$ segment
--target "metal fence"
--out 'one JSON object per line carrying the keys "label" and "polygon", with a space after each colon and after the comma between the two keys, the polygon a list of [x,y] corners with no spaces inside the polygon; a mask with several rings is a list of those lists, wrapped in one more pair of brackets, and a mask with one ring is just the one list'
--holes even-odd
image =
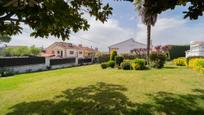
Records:
{"label": "metal fence", "polygon": [[45,58],[43,57],[25,57],[23,58],[0,58],[0,67],[4,67],[17,66],[29,65],[38,64],[44,64],[45,62]]}

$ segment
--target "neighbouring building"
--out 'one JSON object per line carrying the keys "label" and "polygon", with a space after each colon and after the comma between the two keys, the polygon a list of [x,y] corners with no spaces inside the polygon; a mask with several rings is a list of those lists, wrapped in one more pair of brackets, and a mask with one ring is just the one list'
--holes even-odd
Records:
{"label": "neighbouring building", "polygon": [[97,48],[95,49],[87,47],[83,47],[81,44],[79,45],[78,46],[71,43],[60,42],[56,42],[54,43],[44,50],[44,53],[42,53],[42,56],[47,57],[52,57],[69,58],[73,57],[84,58],[93,57],[98,50]]}
{"label": "neighbouring building", "polygon": [[204,57],[204,41],[192,41],[190,44],[190,50],[186,51],[186,58],[193,57]]}
{"label": "neighbouring building", "polygon": [[130,52],[134,49],[146,48],[146,44],[141,43],[136,41],[132,38],[127,40],[126,40],[119,43],[114,44],[110,46],[109,45],[109,49],[110,53],[112,50],[116,50],[119,54],[126,53],[132,53]]}

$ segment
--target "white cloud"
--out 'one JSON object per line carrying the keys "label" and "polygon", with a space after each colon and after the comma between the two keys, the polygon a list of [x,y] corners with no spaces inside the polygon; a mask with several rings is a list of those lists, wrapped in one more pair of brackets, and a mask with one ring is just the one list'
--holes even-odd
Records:
{"label": "white cloud", "polygon": [[[96,47],[104,51],[106,51],[108,50],[108,46],[115,43],[128,39],[134,36],[134,32],[132,30],[125,28],[123,28],[120,26],[118,21],[113,19],[109,19],[108,22],[104,23],[104,24],[100,22],[95,20],[94,18],[90,18],[89,22],[91,26],[89,30],[87,31],[81,31],[77,33],[71,35],[70,40],[65,41],[67,42],[71,42],[75,44],[83,44],[83,45],[91,47],[91,46]],[[10,43],[10,45],[35,45],[40,47],[42,46],[46,47],[56,41],[62,41],[58,39],[53,37],[49,37],[49,39],[43,38],[33,38],[29,36],[29,34],[31,30],[28,26],[23,26],[24,28],[23,34],[17,36],[13,36],[13,40]]]}
{"label": "white cloud", "polygon": [[[168,44],[179,44],[177,45],[184,44],[188,44],[193,40],[204,40],[204,36],[202,28],[204,24],[204,23],[200,23],[199,25],[193,27],[188,25],[193,23],[193,22],[182,19],[172,18],[159,18],[156,24],[152,29],[152,37],[153,43],[154,45],[158,45],[163,44],[161,45]],[[137,26],[138,28],[136,39],[141,41],[146,42],[146,26],[140,22],[139,22]]]}
{"label": "white cloud", "polygon": [[[100,22],[96,21],[92,18],[91,19],[90,17],[89,22],[91,26],[89,30],[90,31],[81,31],[77,33],[71,35],[71,36],[70,40],[65,42],[71,42],[75,44],[82,44],[86,46],[89,46],[98,47],[99,49],[107,51],[109,45],[126,40],[130,38],[134,38],[138,41],[141,42],[146,43],[146,26],[141,23],[141,21],[138,22],[135,30],[126,28],[123,28],[120,24],[118,20],[113,19],[109,19],[108,22],[104,23],[104,24]],[[187,44],[191,42],[189,41],[196,40],[204,40],[204,34],[203,27],[204,23],[200,23],[200,25],[192,26],[188,25],[194,22],[190,22],[183,19],[173,18],[159,18],[156,24],[152,29],[152,37],[153,43],[154,45],[165,44]],[[34,39],[29,36],[30,28],[26,26],[24,26],[24,30],[23,34],[16,36],[13,37],[13,39],[10,44],[15,45],[31,45],[42,46],[46,47],[56,41],[63,41],[53,37],[48,38],[50,39],[42,38],[38,38]]]}

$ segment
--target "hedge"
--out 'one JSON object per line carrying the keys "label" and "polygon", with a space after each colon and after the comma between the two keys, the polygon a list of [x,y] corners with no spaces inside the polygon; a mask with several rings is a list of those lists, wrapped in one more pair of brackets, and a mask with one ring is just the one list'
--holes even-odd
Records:
{"label": "hedge", "polygon": [[182,45],[184,46],[178,45],[171,45],[171,49],[169,50],[170,60],[171,60],[181,57],[185,57],[185,52],[188,50],[190,50],[190,45]]}

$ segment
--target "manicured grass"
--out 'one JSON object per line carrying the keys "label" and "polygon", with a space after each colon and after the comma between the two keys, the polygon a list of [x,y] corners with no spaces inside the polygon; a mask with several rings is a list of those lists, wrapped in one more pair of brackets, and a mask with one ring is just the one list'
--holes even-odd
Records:
{"label": "manicured grass", "polygon": [[93,114],[117,115],[122,114],[142,114],[181,115],[204,115],[204,76],[185,67],[176,67],[171,65],[167,65],[166,68],[160,70],[152,69],[154,70],[136,71],[126,71],[114,69],[101,70],[100,65],[92,65],[90,66],[78,67],[42,72],[17,75],[9,78],[0,78],[0,114],[17,115],[28,115],[32,114],[47,115],[51,115],[74,114],[79,115],[84,114],[88,115]]}

